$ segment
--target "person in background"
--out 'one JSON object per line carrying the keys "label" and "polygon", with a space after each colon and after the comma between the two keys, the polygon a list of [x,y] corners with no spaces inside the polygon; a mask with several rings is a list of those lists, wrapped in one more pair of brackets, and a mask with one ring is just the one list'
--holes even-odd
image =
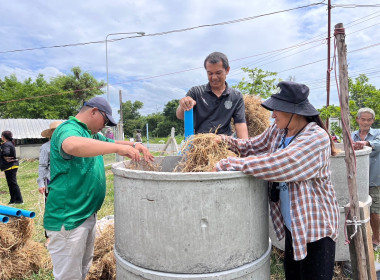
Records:
{"label": "person in background", "polygon": [[213,133],[229,135],[233,134],[231,127],[231,120],[233,117],[237,138],[248,138],[248,131],[245,118],[245,107],[242,95],[239,91],[228,86],[226,79],[230,69],[228,59],[225,54],[218,52],[214,52],[206,57],[204,64],[208,77],[209,83],[191,88],[184,98],[180,99],[176,114],[177,118],[183,120],[184,118],[184,112],[194,108],[194,133]]}
{"label": "person in background", "polygon": [[114,135],[111,128],[107,128],[105,136],[110,139],[114,139]]}
{"label": "person in background", "polygon": [[[38,185],[38,191],[44,196],[45,204],[48,194],[48,189],[47,187],[50,181],[50,140],[52,135],[54,131],[63,121],[55,121],[50,124],[49,128],[42,131],[41,136],[49,139],[49,141],[43,144],[40,149],[39,158],[39,163],[37,183]],[[46,243],[44,244],[47,245],[48,243],[48,238],[45,230]]]}
{"label": "person in background", "polygon": [[373,150],[370,154],[369,179],[369,194],[372,199],[372,203],[370,207],[370,222],[372,230],[372,238],[373,246],[376,251],[380,249],[380,129],[374,129],[371,127],[375,119],[375,112],[370,108],[360,108],[357,114],[356,120],[360,129],[352,133],[353,144],[355,150],[361,149],[365,146],[369,147]]}
{"label": "person in background", "polygon": [[47,247],[53,263],[53,273],[56,280],[71,279],[85,279],[92,262],[94,247],[96,215],[104,200],[106,192],[106,182],[103,155],[113,153],[128,157],[133,160],[140,161],[140,151],[146,161],[152,161],[153,157],[145,146],[127,141],[117,141],[105,137],[99,133],[106,125],[113,126],[117,125],[112,116],[111,106],[103,97],[95,97],[86,102],[75,117],[71,117],[56,128],[51,139],[50,160],[51,179],[48,186],[49,194],[46,204],[44,218],[44,226],[50,241]]}
{"label": "person in background", "polygon": [[261,104],[263,107],[273,112],[274,124],[258,136],[248,139],[235,139],[225,136],[216,138],[228,142],[232,151],[240,154],[241,158],[230,157],[222,160],[216,164],[215,171],[229,171],[236,170],[255,176],[256,178],[269,181],[270,207],[270,212],[276,235],[279,240],[285,237],[284,266],[286,279],[292,280],[303,279],[332,279],[334,271],[335,249],[339,226],[339,206],[330,177],[330,156],[337,153],[332,140],[321,119],[318,112],[308,100],[309,89],[306,85],[284,81],[278,84],[280,91]]}
{"label": "person in background", "polygon": [[136,142],[140,142],[141,144],[142,140],[141,133],[141,129],[136,129]]}
{"label": "person in background", "polygon": [[20,188],[17,182],[17,173],[19,165],[19,161],[16,157],[16,153],[15,148],[13,141],[13,135],[11,131],[6,130],[2,132],[1,137],[3,143],[1,146],[1,152],[0,161],[1,171],[4,171],[9,190],[10,196],[10,200],[8,204],[10,205],[19,204],[23,204],[23,198],[21,193]]}

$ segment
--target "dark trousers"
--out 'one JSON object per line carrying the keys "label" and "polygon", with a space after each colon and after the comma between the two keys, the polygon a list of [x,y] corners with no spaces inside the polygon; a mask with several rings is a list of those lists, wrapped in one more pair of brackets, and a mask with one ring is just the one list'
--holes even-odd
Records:
{"label": "dark trousers", "polygon": [[294,253],[292,245],[292,236],[290,231],[285,226],[285,243],[284,266],[286,279],[290,280],[329,280],[333,279],[335,255],[335,242],[330,237],[326,237],[311,243],[307,243],[307,255],[305,259],[298,261],[294,261]]}
{"label": "dark trousers", "polygon": [[23,203],[23,200],[20,189],[17,182],[17,178],[16,177],[18,168],[17,168],[9,170],[5,171],[4,171],[9,190],[10,196],[10,203]]}

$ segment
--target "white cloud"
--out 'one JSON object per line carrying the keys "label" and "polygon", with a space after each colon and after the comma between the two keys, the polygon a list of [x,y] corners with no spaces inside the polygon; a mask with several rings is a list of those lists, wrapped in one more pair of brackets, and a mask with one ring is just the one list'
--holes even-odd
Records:
{"label": "white cloud", "polygon": [[[311,92],[310,99],[319,108],[325,104],[326,96],[325,87],[326,61],[299,68],[295,67],[326,58],[327,50],[323,41],[327,34],[327,13],[326,4],[267,16],[233,24],[202,28],[159,36],[128,39],[108,43],[110,94],[111,106],[117,111],[119,107],[118,89],[123,89],[123,100],[139,100],[144,103],[143,114],[153,113],[162,109],[167,102],[174,98],[181,98],[191,86],[206,83],[207,79],[203,66],[203,60],[210,52],[218,50],[226,53],[231,61],[231,71],[228,81],[235,82],[242,78],[240,67],[258,67],[271,72],[294,68],[278,74],[282,80],[294,75],[298,82],[310,83]],[[2,21],[0,51],[13,50],[85,42],[105,40],[107,34],[143,31],[147,34],[228,21],[297,7],[316,2],[311,0],[295,1],[286,0],[248,1],[244,0],[226,1],[196,0],[190,1],[168,0],[146,1],[76,1],[70,0],[65,2],[20,0],[5,3],[0,10]],[[42,73],[47,77],[69,72],[74,65],[94,75],[97,79],[106,81],[106,60],[105,43],[73,47],[40,49],[33,51],[0,53],[0,78],[15,73],[20,80]],[[349,71],[366,73],[366,69],[379,69],[379,63],[376,58],[379,46],[356,52],[350,51],[378,43],[380,38],[376,26],[363,29],[377,23],[380,13],[370,8],[356,8],[352,9],[334,8],[332,12],[332,29],[337,22],[345,23],[347,36]],[[288,47],[318,37],[320,41],[280,53],[259,54]],[[379,87],[380,79],[374,75],[369,81]],[[337,101],[337,92],[331,86],[331,100]],[[108,39],[115,39],[129,35],[114,35]],[[375,0],[367,0],[366,4],[377,4]],[[358,2],[353,0],[345,0],[346,4]],[[181,72],[169,75],[162,74]]]}

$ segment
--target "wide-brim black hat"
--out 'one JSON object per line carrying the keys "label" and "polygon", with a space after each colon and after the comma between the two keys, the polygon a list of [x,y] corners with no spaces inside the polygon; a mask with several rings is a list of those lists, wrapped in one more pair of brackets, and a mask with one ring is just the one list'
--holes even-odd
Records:
{"label": "wide-brim black hat", "polygon": [[306,85],[288,81],[283,81],[278,84],[280,90],[277,94],[273,94],[268,100],[264,101],[261,105],[268,110],[273,111],[273,110],[296,114],[304,116],[316,116],[320,114],[309,101],[308,98],[309,93],[309,89]]}

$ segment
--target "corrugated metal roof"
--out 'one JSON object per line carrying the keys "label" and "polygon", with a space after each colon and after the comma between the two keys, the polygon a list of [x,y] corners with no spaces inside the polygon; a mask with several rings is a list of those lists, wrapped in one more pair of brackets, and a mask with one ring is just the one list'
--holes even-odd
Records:
{"label": "corrugated metal roof", "polygon": [[[42,131],[49,128],[51,122],[58,120],[56,119],[0,119],[0,133],[5,130],[10,130],[13,134],[13,139],[38,139],[45,138],[40,135]],[[59,121],[65,121],[64,119]]]}

